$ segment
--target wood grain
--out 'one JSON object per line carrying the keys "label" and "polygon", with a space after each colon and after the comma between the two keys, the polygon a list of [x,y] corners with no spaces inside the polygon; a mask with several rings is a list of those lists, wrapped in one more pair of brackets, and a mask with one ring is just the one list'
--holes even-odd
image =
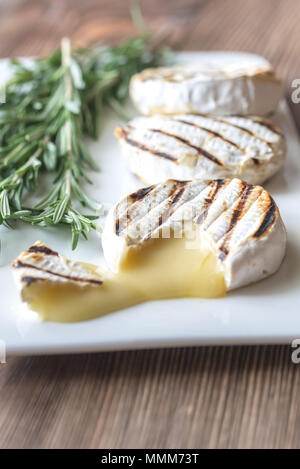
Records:
{"label": "wood grain", "polygon": [[[0,448],[197,448],[296,448],[300,446],[300,420],[298,391],[300,382],[300,366],[292,365],[290,346],[264,347],[218,347],[111,353],[75,356],[9,358],[7,365],[0,365]],[[294,78],[300,77],[299,43],[300,6],[298,0],[218,0],[202,1],[180,0],[142,2],[146,18],[153,30],[158,30],[167,25],[172,26],[174,39],[186,36],[185,49],[238,49],[260,53],[272,61],[287,84]],[[76,46],[104,39],[114,41],[134,33],[125,0],[13,0],[0,2],[0,56],[41,55],[58,46],[61,36],[69,35]]]}
{"label": "wood grain", "polygon": [[299,447],[300,431],[298,390],[300,382],[300,367],[291,363],[289,347],[282,346],[266,347],[220,347],[110,353],[91,355],[10,359],[0,374],[0,440],[2,448],[108,448],[279,448]]}

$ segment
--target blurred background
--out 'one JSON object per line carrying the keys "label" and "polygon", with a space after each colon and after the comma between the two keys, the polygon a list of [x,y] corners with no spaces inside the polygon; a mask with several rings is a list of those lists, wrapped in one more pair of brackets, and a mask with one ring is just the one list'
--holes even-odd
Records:
{"label": "blurred background", "polygon": [[[299,45],[300,1],[295,0],[149,0],[141,0],[145,20],[152,30],[157,32],[166,28],[172,31],[172,41],[186,39],[182,48],[192,50],[233,49],[254,52],[264,55],[277,67],[282,77],[288,79],[300,76]],[[42,55],[57,47],[62,36],[70,36],[74,45],[79,46],[101,40],[112,42],[131,35],[135,32],[130,16],[129,0],[0,0],[0,56]]]}

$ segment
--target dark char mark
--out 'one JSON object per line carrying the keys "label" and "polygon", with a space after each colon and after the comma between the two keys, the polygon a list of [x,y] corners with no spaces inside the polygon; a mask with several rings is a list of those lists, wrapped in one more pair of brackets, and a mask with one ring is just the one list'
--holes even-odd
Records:
{"label": "dark char mark", "polygon": [[128,196],[128,200],[134,202],[130,205],[129,205],[126,211],[121,217],[116,219],[115,224],[115,232],[118,237],[127,226],[130,221],[138,206],[139,205],[135,203],[137,202],[141,202],[152,190],[152,189],[156,186],[152,185],[151,186],[143,188],[140,189],[133,193]]}
{"label": "dark char mark", "polygon": [[283,136],[283,134],[280,129],[277,128],[274,124],[269,121],[262,120],[258,119],[253,119],[254,121],[255,122],[267,128],[277,134],[281,136]]}
{"label": "dark char mark", "polygon": [[58,256],[58,253],[45,246],[37,245],[32,245],[28,250],[28,252],[32,252],[34,253],[39,252],[48,255]]}
{"label": "dark char mark", "polygon": [[218,179],[213,181],[210,192],[207,198],[205,199],[204,204],[204,208],[200,215],[198,217],[196,221],[197,224],[201,224],[207,216],[210,205],[212,204],[217,194],[222,186],[226,183],[226,179]]}
{"label": "dark char mark", "polygon": [[143,240],[145,241],[149,239],[153,230],[159,227],[166,222],[169,217],[173,214],[176,207],[178,203],[183,195],[185,191],[187,186],[192,182],[190,181],[180,181],[174,180],[174,185],[172,189],[171,193],[168,198],[168,204],[165,211],[159,215],[158,220],[156,224],[156,227],[152,227],[150,231],[144,236]]}
{"label": "dark char mark", "polygon": [[118,237],[120,234],[120,223],[119,219],[116,219],[115,224],[115,232]]}
{"label": "dark char mark", "polygon": [[271,196],[270,199],[270,205],[266,214],[260,226],[257,231],[253,234],[253,237],[257,238],[261,236],[267,231],[268,227],[272,225],[275,219],[276,206],[274,201]]}
{"label": "dark char mark", "polygon": [[255,133],[248,129],[242,126],[235,124],[224,119],[218,119],[214,118],[214,120],[215,120],[236,128],[242,131],[259,140],[264,142],[270,149],[273,149],[271,142],[270,142],[263,138],[255,134]]}
{"label": "dark char mark", "polygon": [[154,185],[148,187],[142,188],[131,194],[130,194],[129,198],[133,200],[133,201],[142,200],[154,187]]}
{"label": "dark char mark", "polygon": [[234,210],[231,217],[230,224],[222,244],[219,248],[221,252],[218,258],[223,261],[229,253],[228,246],[227,246],[234,229],[238,221],[242,216],[246,203],[250,194],[254,187],[254,185],[249,185],[243,182],[242,191],[239,201],[236,208]]}
{"label": "dark char mark", "polygon": [[[19,260],[18,260],[12,264],[12,267],[16,269],[19,268],[29,268],[48,273],[52,275],[56,276],[70,280],[81,282],[85,282],[98,285],[102,285],[103,283],[102,281],[93,279],[84,279],[84,280],[77,277],[74,277],[54,272],[53,272],[49,270],[40,268],[40,267],[25,263]],[[40,279],[35,279],[38,280]],[[33,281],[32,279],[31,282]]]}
{"label": "dark char mark", "polygon": [[231,231],[234,226],[236,225],[242,214],[246,203],[250,193],[254,187],[253,185],[247,185],[243,182],[243,191],[238,204],[234,211],[233,211],[228,231]]}
{"label": "dark char mark", "polygon": [[178,190],[177,187],[176,185],[175,187],[177,190],[174,191],[170,197],[170,202],[165,212],[159,215],[158,226],[160,226],[173,214],[176,204],[178,203],[182,196],[185,191],[187,183],[183,181],[182,185],[181,183]]}
{"label": "dark char mark", "polygon": [[220,249],[221,253],[218,255],[220,256],[218,256],[221,261],[224,261],[228,254],[229,253],[228,248],[224,247],[226,246],[221,246]]}
{"label": "dark char mark", "polygon": [[177,160],[178,159],[164,152],[155,151],[140,143],[133,140],[128,137],[125,138],[125,139],[127,143],[133,146],[135,146],[139,148],[144,151],[146,151],[153,154],[154,155],[176,162]]}
{"label": "dark char mark", "polygon": [[175,121],[183,123],[200,129],[205,131],[210,134],[215,136],[215,137],[219,138],[238,149],[239,150],[244,153],[244,150],[240,147],[234,142],[224,136],[218,132],[214,131],[203,126],[201,126],[193,122],[186,121],[181,119],[175,119]]}
{"label": "dark char mark", "polygon": [[183,138],[178,136],[159,129],[149,129],[153,132],[155,132],[163,134],[175,139],[195,150],[200,154],[206,158],[212,161],[218,165],[223,167],[223,163],[219,160],[212,154],[208,152],[202,148],[194,145],[192,144],[187,140]]}
{"label": "dark char mark", "polygon": [[177,162],[177,158],[174,157],[166,153],[152,150],[145,145],[138,142],[128,137],[126,129],[121,127],[118,127],[115,133],[118,139],[119,138],[124,139],[128,144],[136,147],[144,151],[146,151],[153,154],[154,155],[167,159],[171,161]]}

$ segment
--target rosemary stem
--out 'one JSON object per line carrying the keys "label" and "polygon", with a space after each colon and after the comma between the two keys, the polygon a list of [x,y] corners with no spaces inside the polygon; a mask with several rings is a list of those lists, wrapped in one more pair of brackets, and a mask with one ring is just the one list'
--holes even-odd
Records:
{"label": "rosemary stem", "polygon": [[71,186],[72,174],[71,169],[67,169],[65,173],[65,181],[66,185],[65,186],[65,191],[67,196],[71,197]]}
{"label": "rosemary stem", "polygon": [[10,176],[0,182],[0,190],[1,190],[7,186],[14,184],[20,181],[25,173],[30,168],[37,162],[41,155],[43,150],[39,147],[34,153],[29,159],[29,160],[20,167],[12,177]]}
{"label": "rosemary stem", "polygon": [[[69,38],[63,38],[61,44],[62,60],[62,64],[66,69],[64,80],[65,88],[65,98],[66,102],[71,101],[72,97],[72,81],[70,73],[71,59],[71,46]],[[70,118],[65,121],[66,142],[67,158],[70,161],[72,158],[72,135],[71,120]],[[71,195],[71,191],[72,171],[68,166],[65,172],[65,190],[66,194],[70,199]]]}
{"label": "rosemary stem", "polygon": [[72,82],[70,74],[71,58],[71,47],[70,40],[67,38],[63,38],[61,43],[62,63],[63,67],[65,67],[66,71],[65,76],[64,74],[65,90],[65,95],[66,101],[70,101],[72,98]]}

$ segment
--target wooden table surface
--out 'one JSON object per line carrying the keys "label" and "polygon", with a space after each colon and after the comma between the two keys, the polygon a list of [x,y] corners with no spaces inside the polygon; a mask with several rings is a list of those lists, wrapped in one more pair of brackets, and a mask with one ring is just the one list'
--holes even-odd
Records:
{"label": "wooden table surface", "polygon": [[[299,403],[300,367],[291,363],[291,348],[287,346],[263,346],[259,347],[217,347],[108,353],[72,356],[9,358],[7,364],[0,366],[0,448],[6,448],[208,448],[294,448],[300,446],[300,420]],[[298,0],[163,0],[142,1],[147,21],[155,31],[167,24],[172,26],[175,38],[180,38],[183,30],[188,33],[185,49],[241,49],[262,54],[272,61],[287,82],[300,76],[299,43],[300,5]],[[133,30],[128,11],[128,2],[123,0],[1,0],[0,5],[0,57],[44,54],[58,45],[62,36],[69,35],[77,46],[101,39],[116,40],[132,34]]]}

